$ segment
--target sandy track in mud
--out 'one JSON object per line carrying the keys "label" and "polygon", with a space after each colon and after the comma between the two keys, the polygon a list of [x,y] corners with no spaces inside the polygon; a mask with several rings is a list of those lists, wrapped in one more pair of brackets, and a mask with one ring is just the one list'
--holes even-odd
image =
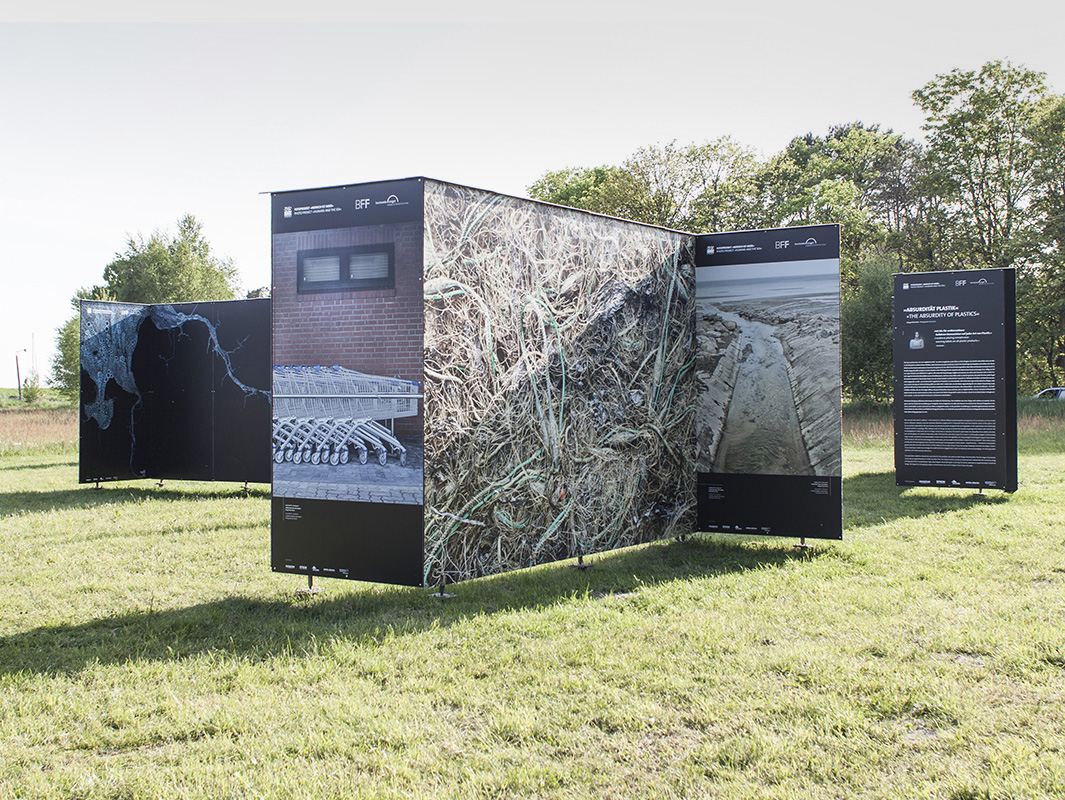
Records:
{"label": "sandy track in mud", "polygon": [[811,474],[812,470],[801,432],[783,350],[775,334],[778,328],[717,308],[722,318],[736,322],[741,334],[741,362],[721,441],[713,467],[714,472],[728,473],[792,475]]}

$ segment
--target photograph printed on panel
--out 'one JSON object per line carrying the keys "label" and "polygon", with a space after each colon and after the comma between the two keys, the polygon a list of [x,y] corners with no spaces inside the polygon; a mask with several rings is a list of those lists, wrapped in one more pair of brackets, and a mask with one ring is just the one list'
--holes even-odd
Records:
{"label": "photograph printed on panel", "polygon": [[406,180],[275,193],[272,206],[273,496],[294,499],[418,506],[423,503],[422,442],[422,181]]}
{"label": "photograph printed on panel", "polygon": [[79,444],[80,482],[152,477],[177,479],[264,482],[270,479],[264,435],[270,412],[270,395],[268,381],[269,299],[147,305],[88,300],[81,303],[80,332],[81,405]]}
{"label": "photograph printed on panel", "polygon": [[274,413],[273,430],[273,495],[309,499],[340,500],[421,505],[422,501],[422,446],[420,438],[396,428],[396,420],[417,417],[420,397],[419,382],[369,374],[339,365],[312,364],[275,366],[273,370]]}
{"label": "photograph printed on panel", "polygon": [[697,468],[700,473],[834,476],[840,474],[839,423],[840,393],[824,389],[839,386],[839,298],[838,259],[814,260],[701,267],[697,268],[697,350],[696,373],[699,386],[696,423]]}

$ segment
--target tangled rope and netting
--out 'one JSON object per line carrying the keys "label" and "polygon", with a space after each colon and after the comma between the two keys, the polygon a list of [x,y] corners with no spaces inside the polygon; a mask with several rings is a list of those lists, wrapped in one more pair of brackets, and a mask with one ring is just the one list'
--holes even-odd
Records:
{"label": "tangled rope and netting", "polygon": [[691,530],[694,502],[693,382],[685,379],[693,366],[693,275],[687,237],[681,234],[443,184],[427,184],[425,203],[425,429],[426,583],[465,579],[642,542]]}

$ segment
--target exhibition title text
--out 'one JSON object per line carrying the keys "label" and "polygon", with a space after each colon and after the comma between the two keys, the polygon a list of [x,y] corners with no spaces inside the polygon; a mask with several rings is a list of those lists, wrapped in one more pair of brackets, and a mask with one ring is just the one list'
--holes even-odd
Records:
{"label": "exhibition title text", "polygon": [[978,317],[981,312],[973,310],[962,311],[959,306],[953,305],[942,306],[931,305],[927,306],[913,306],[903,309],[908,319],[931,320],[945,318],[970,317]]}

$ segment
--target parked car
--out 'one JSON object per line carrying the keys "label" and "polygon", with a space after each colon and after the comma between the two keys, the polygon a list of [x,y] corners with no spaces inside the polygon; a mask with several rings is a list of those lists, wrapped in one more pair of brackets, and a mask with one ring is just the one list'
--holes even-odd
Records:
{"label": "parked car", "polygon": [[1065,400],[1065,388],[1059,387],[1052,387],[1043,390],[1034,395],[1033,399],[1048,400]]}

